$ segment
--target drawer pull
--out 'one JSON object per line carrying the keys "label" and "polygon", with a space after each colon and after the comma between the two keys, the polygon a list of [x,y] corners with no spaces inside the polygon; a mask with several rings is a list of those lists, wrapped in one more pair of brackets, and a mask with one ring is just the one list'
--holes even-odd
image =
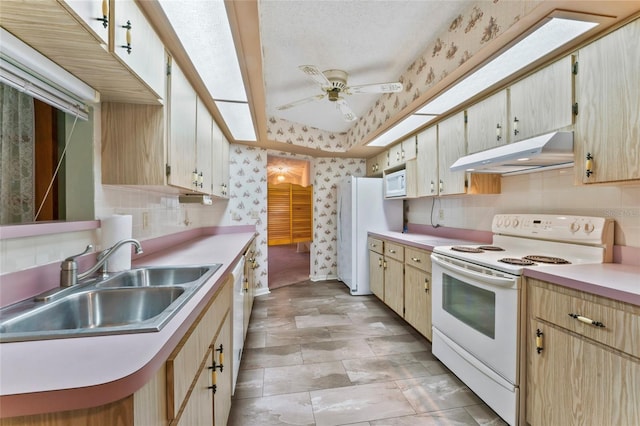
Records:
{"label": "drawer pull", "polygon": [[571,317],[576,319],[584,323],[593,325],[595,326],[604,328],[606,326],[601,322],[592,320],[589,318],[582,316],[578,314],[569,313],[568,315]]}
{"label": "drawer pull", "polygon": [[429,293],[429,278],[425,278],[425,282],[424,289],[426,293]]}
{"label": "drawer pull", "polygon": [[539,355],[542,352],[543,348],[543,332],[539,329],[537,329],[536,332],[536,350]]}
{"label": "drawer pull", "polygon": [[397,252],[393,249],[389,249],[389,253],[395,254]]}
{"label": "drawer pull", "polygon": [[420,263],[421,261],[420,259],[415,257],[411,257],[411,259],[413,262]]}

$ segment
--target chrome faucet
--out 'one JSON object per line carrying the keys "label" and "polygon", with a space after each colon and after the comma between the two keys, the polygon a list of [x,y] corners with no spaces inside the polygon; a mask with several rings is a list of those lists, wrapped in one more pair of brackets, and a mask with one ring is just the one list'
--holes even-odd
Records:
{"label": "chrome faucet", "polygon": [[135,239],[125,239],[118,242],[111,247],[102,251],[98,254],[96,264],[88,270],[82,273],[78,274],[78,268],[75,258],[85,254],[94,248],[92,245],[88,245],[84,252],[69,257],[64,260],[61,265],[60,287],[69,287],[75,285],[81,280],[93,274],[102,267],[102,276],[107,277],[107,264],[108,258],[118,250],[122,246],[126,244],[134,244],[136,254],[143,253],[142,247],[139,241]]}

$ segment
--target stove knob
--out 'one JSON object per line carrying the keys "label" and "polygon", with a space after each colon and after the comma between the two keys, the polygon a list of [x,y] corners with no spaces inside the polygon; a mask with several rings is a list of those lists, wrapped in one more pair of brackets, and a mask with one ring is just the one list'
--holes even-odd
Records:
{"label": "stove knob", "polygon": [[587,222],[589,223],[585,223],[584,227],[584,231],[588,234],[589,234],[594,231],[595,227],[591,222]]}
{"label": "stove knob", "polygon": [[517,228],[519,224],[519,220],[518,218],[514,218],[513,221],[512,226],[515,228]]}
{"label": "stove knob", "polygon": [[505,227],[509,227],[511,223],[510,219],[507,218],[505,221]]}
{"label": "stove knob", "polygon": [[503,221],[500,217],[497,221],[497,227],[502,227]]}
{"label": "stove knob", "polygon": [[570,230],[573,234],[574,233],[580,230],[580,226],[577,222],[573,222],[570,226]]}

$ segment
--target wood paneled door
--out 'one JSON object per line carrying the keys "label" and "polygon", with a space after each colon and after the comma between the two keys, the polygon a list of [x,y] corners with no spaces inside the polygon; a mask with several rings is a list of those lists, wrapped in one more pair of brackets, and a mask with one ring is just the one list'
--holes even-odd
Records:
{"label": "wood paneled door", "polygon": [[268,246],[312,241],[312,225],[313,221],[312,216],[312,200],[313,186],[304,187],[299,185],[286,183],[282,184],[268,184]]}

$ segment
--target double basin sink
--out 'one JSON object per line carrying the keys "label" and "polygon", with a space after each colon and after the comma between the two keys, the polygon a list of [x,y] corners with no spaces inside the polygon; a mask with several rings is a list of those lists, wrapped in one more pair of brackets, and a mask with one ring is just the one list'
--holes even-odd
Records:
{"label": "double basin sink", "polygon": [[199,288],[217,271],[221,264],[209,264],[205,265],[168,267],[142,267],[113,274],[105,278],[95,278],[44,296],[34,298],[0,309],[0,342],[10,342],[114,334],[148,332],[159,331],[180,309]]}

